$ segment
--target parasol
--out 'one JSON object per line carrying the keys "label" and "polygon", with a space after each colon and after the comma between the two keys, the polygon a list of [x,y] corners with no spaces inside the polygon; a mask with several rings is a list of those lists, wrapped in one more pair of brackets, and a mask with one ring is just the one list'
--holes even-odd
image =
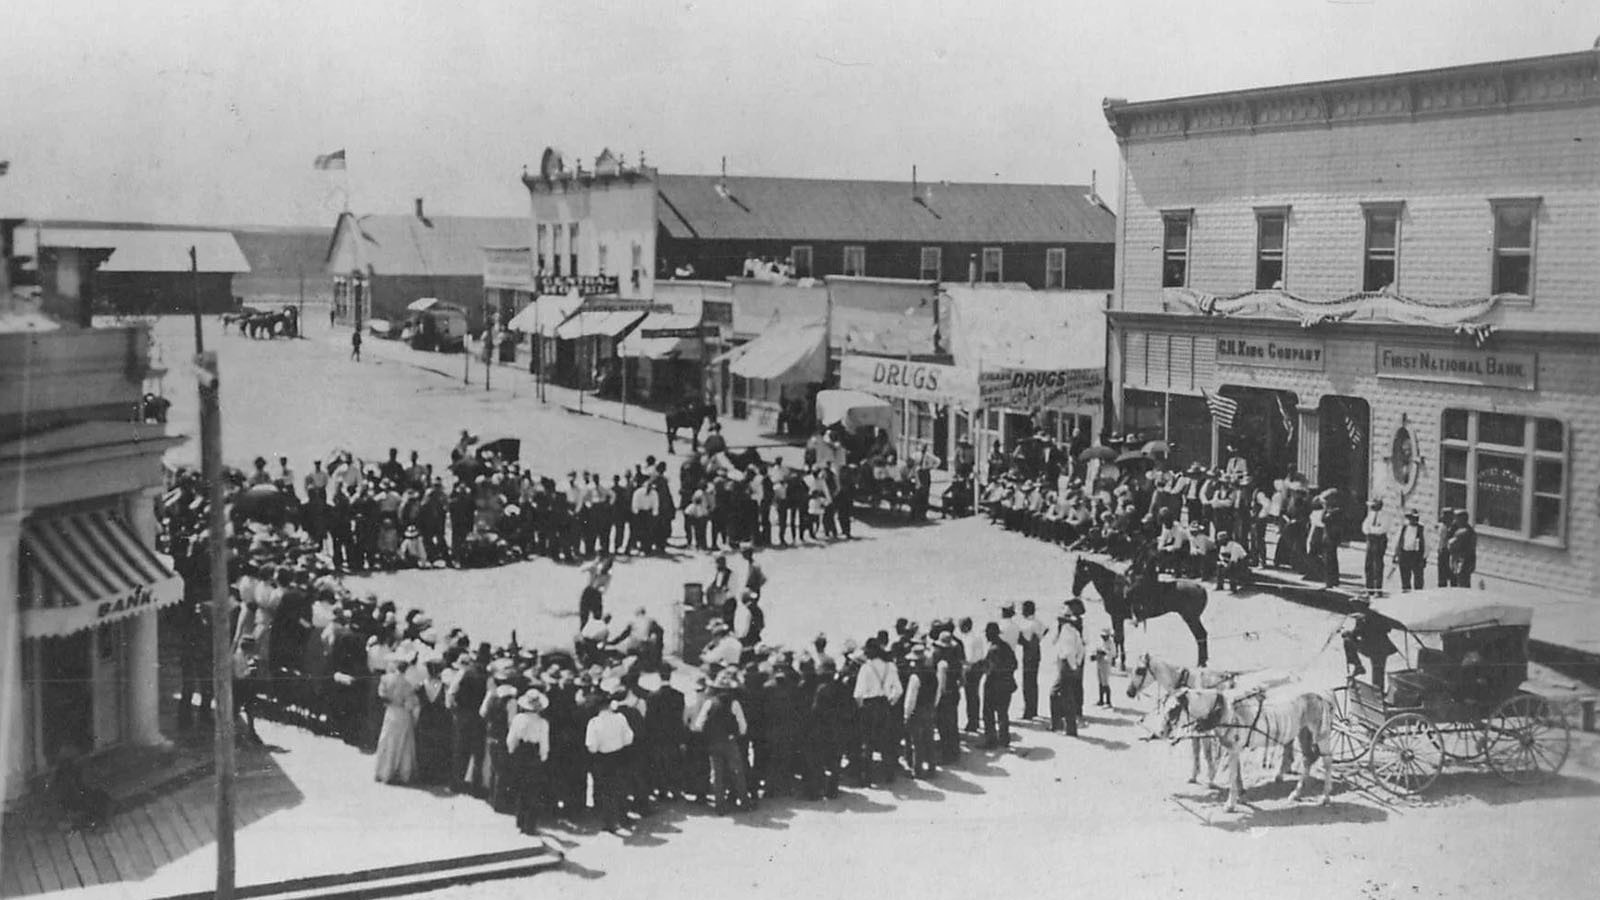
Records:
{"label": "parasol", "polygon": [[1150,460],[1150,457],[1140,451],[1126,451],[1116,457],[1115,461],[1119,464],[1137,460],[1144,461]]}
{"label": "parasol", "polygon": [[1095,459],[1106,461],[1117,459],[1117,452],[1108,446],[1096,445],[1088,448],[1078,454],[1078,461],[1085,463]]}
{"label": "parasol", "polygon": [[1169,445],[1163,440],[1153,440],[1144,444],[1141,451],[1146,454],[1157,454],[1166,455],[1170,453]]}

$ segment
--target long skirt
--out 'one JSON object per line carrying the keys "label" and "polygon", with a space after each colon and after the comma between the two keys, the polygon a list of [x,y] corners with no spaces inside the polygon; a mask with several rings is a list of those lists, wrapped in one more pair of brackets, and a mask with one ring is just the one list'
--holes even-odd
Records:
{"label": "long skirt", "polygon": [[449,784],[451,780],[452,740],[452,716],[442,705],[425,703],[418,716],[416,728],[417,766],[418,781],[424,784],[434,785]]}
{"label": "long skirt", "polygon": [[485,764],[487,796],[493,811],[504,814],[515,813],[514,800],[515,775],[512,770],[508,751],[503,737],[497,739],[492,737],[487,740]]}
{"label": "long skirt", "polygon": [[385,713],[378,741],[375,763],[375,776],[377,780],[389,783],[410,783],[415,776],[417,763],[414,720],[410,711],[402,706],[389,705]]}
{"label": "long skirt", "polygon": [[525,834],[537,833],[540,812],[546,800],[544,765],[540,758],[538,745],[520,744],[509,762],[513,773],[512,799],[518,830]]}

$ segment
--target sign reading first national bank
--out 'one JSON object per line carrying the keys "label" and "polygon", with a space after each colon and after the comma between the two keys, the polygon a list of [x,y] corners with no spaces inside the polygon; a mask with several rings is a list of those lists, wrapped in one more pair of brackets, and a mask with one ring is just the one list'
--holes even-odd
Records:
{"label": "sign reading first national bank", "polygon": [[1468,348],[1395,345],[1378,344],[1377,348],[1376,375],[1381,378],[1402,379],[1465,384],[1529,391],[1537,390],[1538,353],[1485,351]]}

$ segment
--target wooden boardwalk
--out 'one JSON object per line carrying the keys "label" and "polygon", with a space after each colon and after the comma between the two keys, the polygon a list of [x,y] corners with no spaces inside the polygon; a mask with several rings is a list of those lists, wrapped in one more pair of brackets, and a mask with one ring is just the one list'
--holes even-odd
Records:
{"label": "wooden boardwalk", "polygon": [[[109,821],[93,831],[73,831],[45,804],[7,815],[0,836],[0,897],[11,897],[145,880],[169,863],[213,846],[215,839],[215,780],[205,768],[190,776],[133,795],[118,803]],[[259,750],[240,750],[235,815],[239,828],[300,803],[301,794],[268,753]]]}

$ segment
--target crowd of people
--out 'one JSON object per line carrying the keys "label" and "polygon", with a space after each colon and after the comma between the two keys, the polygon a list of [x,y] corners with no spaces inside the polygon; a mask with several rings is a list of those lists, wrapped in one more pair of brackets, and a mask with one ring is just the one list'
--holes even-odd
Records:
{"label": "crowd of people", "polygon": [[[1299,472],[1273,480],[1252,476],[1248,462],[1235,456],[1226,467],[1167,467],[1159,457],[1113,465],[1108,459],[1075,459],[1060,452],[1046,454],[1045,463],[1025,473],[1013,466],[985,485],[981,503],[993,522],[1070,549],[1099,552],[1124,561],[1148,555],[1160,571],[1183,577],[1214,580],[1219,588],[1237,590],[1251,582],[1255,570],[1267,567],[1292,571],[1333,588],[1341,579],[1339,551],[1358,521],[1348,512],[1346,494],[1340,489],[1314,491]],[[1434,544],[1440,585],[1467,585],[1475,568],[1476,533],[1465,510],[1444,509],[1430,535],[1420,525],[1420,513],[1406,509],[1400,522],[1387,515],[1381,498],[1369,499],[1358,529],[1365,544],[1364,587],[1371,591],[1382,590],[1388,571],[1399,569],[1403,592],[1422,587],[1428,543]]]}

